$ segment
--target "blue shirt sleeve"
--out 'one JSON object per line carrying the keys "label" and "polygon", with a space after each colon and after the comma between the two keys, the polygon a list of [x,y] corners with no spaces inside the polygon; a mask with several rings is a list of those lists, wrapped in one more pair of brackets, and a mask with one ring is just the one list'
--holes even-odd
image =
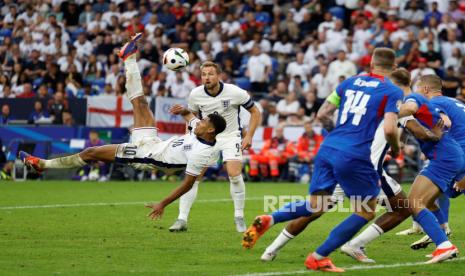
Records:
{"label": "blue shirt sleeve", "polygon": [[387,89],[392,89],[392,92],[388,94],[387,103],[384,110],[384,113],[392,112],[395,113],[399,113],[399,109],[402,102],[403,95],[403,91],[400,89],[396,87],[390,87]]}
{"label": "blue shirt sleeve", "polygon": [[417,96],[418,95],[416,95],[412,93],[412,94],[408,95],[410,96],[405,97],[404,102],[405,103],[412,102],[416,103],[419,108],[421,105],[421,103]]}

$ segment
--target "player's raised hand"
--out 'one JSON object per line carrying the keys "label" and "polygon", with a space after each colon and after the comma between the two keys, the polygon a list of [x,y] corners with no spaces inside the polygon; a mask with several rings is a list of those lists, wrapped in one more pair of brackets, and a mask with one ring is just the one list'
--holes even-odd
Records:
{"label": "player's raised hand", "polygon": [[164,209],[164,206],[158,203],[152,203],[154,204],[149,204],[145,205],[145,207],[149,208],[153,209],[152,210],[147,216],[151,218],[153,220],[159,219],[162,217]]}
{"label": "player's raised hand", "polygon": [[173,105],[170,109],[169,112],[174,115],[183,115],[183,113],[187,112],[186,108],[183,106],[179,104],[175,104],[177,105]]}
{"label": "player's raised hand", "polygon": [[252,137],[251,137],[248,135],[247,135],[243,138],[242,143],[242,148],[241,148],[242,150],[246,150],[250,148],[252,143]]}

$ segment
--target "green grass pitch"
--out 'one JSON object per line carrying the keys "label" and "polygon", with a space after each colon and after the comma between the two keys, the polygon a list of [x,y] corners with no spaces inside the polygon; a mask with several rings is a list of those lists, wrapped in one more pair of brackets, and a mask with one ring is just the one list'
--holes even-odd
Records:
{"label": "green grass pitch", "polygon": [[[284,225],[275,226],[259,241],[254,249],[246,250],[241,247],[241,234],[235,232],[233,221],[233,208],[229,193],[229,184],[222,182],[201,184],[198,199],[192,210],[189,225],[189,231],[184,233],[171,233],[167,230],[177,216],[177,203],[168,207],[161,221],[151,222],[146,216],[149,210],[143,207],[143,202],[157,201],[166,195],[178,183],[156,182],[132,182],[84,183],[65,181],[45,181],[41,182],[0,182],[0,275],[125,275],[130,274],[161,275],[235,275],[259,273],[269,273],[257,275],[289,275],[306,272],[303,265],[305,257],[323,241],[331,229],[348,214],[338,213],[327,214],[309,227],[305,232],[290,243],[272,263],[262,263],[259,258],[265,248],[276,236]],[[461,257],[456,261],[435,265],[418,265],[433,249],[433,245],[426,250],[414,251],[409,248],[409,244],[422,236],[397,237],[394,233],[411,225],[409,220],[368,247],[368,255],[378,261],[377,267],[361,266],[338,251],[331,255],[336,265],[349,269],[347,275],[463,275],[465,260]],[[307,185],[266,183],[247,183],[246,219],[248,224],[257,215],[263,213],[263,195],[307,195]],[[453,231],[452,241],[465,252],[464,198],[459,198],[451,201],[450,225]]]}

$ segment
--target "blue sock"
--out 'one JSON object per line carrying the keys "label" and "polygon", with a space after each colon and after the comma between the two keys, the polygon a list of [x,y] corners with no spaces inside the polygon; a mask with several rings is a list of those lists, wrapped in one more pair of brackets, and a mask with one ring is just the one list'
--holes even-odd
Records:
{"label": "blue sock", "polygon": [[446,222],[445,219],[442,209],[437,209],[439,210],[432,211],[433,214],[436,218],[439,224],[440,225],[444,224]]}
{"label": "blue sock", "polygon": [[368,221],[364,218],[356,214],[353,214],[350,216],[341,223],[334,228],[330,233],[328,237],[320,247],[315,251],[320,255],[325,257],[342,245],[350,240]]}
{"label": "blue sock", "polygon": [[442,213],[444,220],[442,223],[439,224],[447,223],[449,218],[449,213],[450,201],[448,196],[444,194],[442,194],[436,201]]}
{"label": "blue sock", "polygon": [[448,239],[444,231],[441,229],[439,224],[432,212],[425,208],[420,211],[414,219],[420,224],[425,232],[433,241],[436,245],[437,246],[441,244],[443,242],[448,240]]}
{"label": "blue sock", "polygon": [[276,211],[271,214],[275,223],[279,223],[281,222],[288,221],[304,216],[309,216],[313,213],[311,213],[310,202],[308,201],[295,201],[297,202],[292,202],[287,204],[283,207],[277,211]]}

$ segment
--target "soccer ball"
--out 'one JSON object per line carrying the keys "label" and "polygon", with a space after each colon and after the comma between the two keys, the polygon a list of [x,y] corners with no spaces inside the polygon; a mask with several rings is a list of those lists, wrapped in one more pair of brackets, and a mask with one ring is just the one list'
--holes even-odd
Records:
{"label": "soccer ball", "polygon": [[163,58],[163,65],[168,69],[174,71],[179,71],[186,67],[189,63],[189,58],[188,53],[184,50],[180,48],[170,48],[164,53]]}

